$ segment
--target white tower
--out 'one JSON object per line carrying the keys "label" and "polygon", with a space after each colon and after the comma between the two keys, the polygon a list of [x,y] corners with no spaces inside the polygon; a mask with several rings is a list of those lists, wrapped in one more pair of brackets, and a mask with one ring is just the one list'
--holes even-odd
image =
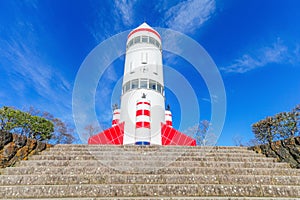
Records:
{"label": "white tower", "polygon": [[155,30],[145,23],[131,31],[128,37],[126,45],[126,54],[122,90],[121,103],[120,110],[114,105],[113,119],[111,128],[107,129],[96,135],[90,137],[88,143],[91,144],[107,144],[124,145],[128,144],[147,145],[151,144],[162,145],[178,145],[195,146],[197,141],[172,128],[172,116],[169,105],[165,111],[164,81],[163,76],[162,53],[162,48],[160,35]]}
{"label": "white tower", "polygon": [[[159,34],[147,24],[143,23],[128,35],[124,73],[123,82],[123,87],[121,101],[121,108],[120,122],[125,122],[124,129],[124,137],[123,144],[132,144],[142,142],[161,145],[161,123],[165,123],[165,110],[164,87],[162,63],[162,56],[161,39]],[[138,102],[144,100],[149,102],[150,112],[145,114],[138,110],[144,110],[136,105]],[[135,123],[137,119],[143,120],[142,127],[138,127],[139,125]],[[150,127],[147,123],[149,119]]]}

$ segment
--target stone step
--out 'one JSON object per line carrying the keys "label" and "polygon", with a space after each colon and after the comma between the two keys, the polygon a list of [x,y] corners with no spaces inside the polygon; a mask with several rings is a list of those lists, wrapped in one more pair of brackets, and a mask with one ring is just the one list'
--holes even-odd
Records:
{"label": "stone step", "polygon": [[287,163],[276,163],[274,158],[268,158],[249,150],[245,147],[189,147],[167,146],[123,146],[101,145],[57,145],[38,155],[34,155],[27,161],[22,161],[13,168],[5,168],[0,178],[0,198],[10,198],[25,199],[31,198],[42,199],[78,199],[87,200],[94,199],[189,199],[300,199],[300,170],[290,168]]}
{"label": "stone step", "polygon": [[[168,197],[164,196],[148,197],[139,197],[135,196],[134,199],[137,200],[158,200],[156,199],[163,200],[299,200],[299,198],[279,197],[218,197],[214,196],[208,197]],[[116,199],[115,197],[96,197],[98,198],[90,197],[85,198],[77,197],[74,197],[70,198],[38,198],[41,200],[104,200],[116,200]],[[130,197],[117,197],[118,200],[131,200],[134,198]],[[36,200],[36,197],[35,199],[27,198],[25,199],[28,200]],[[7,200],[9,199],[4,199]]]}
{"label": "stone step", "polygon": [[139,167],[132,168],[124,166],[119,168],[104,167],[100,166],[99,167],[81,166],[74,167],[70,166],[66,167],[40,166],[42,167],[14,167],[6,168],[3,172],[3,174],[10,175],[40,174],[48,174],[73,175],[71,174],[80,175],[88,175],[108,173],[117,173],[121,172],[125,174],[182,174],[212,175],[216,175],[220,174],[231,175],[233,174],[238,175],[271,175],[294,176],[300,176],[300,170],[288,168],[221,168],[191,167],[177,167],[159,168],[151,167],[147,168],[143,166]]}
{"label": "stone step", "polygon": [[249,150],[246,148],[241,148],[229,147],[225,148],[213,147],[193,147],[181,147],[175,148],[177,147],[159,146],[152,147],[134,146],[92,146],[94,145],[86,146],[57,146],[57,145],[49,149],[49,151],[59,149],[70,150],[74,150],[74,151],[87,149],[90,150],[95,150],[112,151],[118,149],[116,150],[132,151],[130,150],[139,151],[157,151],[157,150],[174,151],[216,151],[220,152],[225,151],[244,152],[248,151],[252,151],[254,150]]}
{"label": "stone step", "polygon": [[[139,152],[129,151],[131,152],[125,151],[114,151],[110,152],[106,151],[98,151],[100,150],[94,151],[83,150],[81,151],[44,151],[39,154],[42,155],[103,155],[108,154],[117,156],[131,154],[139,155],[139,154],[143,155],[144,154],[150,154],[155,155],[153,154],[158,154],[158,152]],[[216,156],[221,157],[266,157],[262,154],[258,154],[252,151],[248,151],[244,153],[233,153],[213,152],[204,153],[202,152],[159,152],[160,155],[172,155],[189,156],[208,157],[212,157]]]}
{"label": "stone step", "polygon": [[218,175],[184,175],[162,174],[161,175],[151,174],[147,175],[141,174],[130,175],[126,174],[115,174],[79,175],[60,175],[52,174],[50,175],[2,175],[0,181],[0,185],[4,186],[7,185],[63,185],[86,184],[229,184],[235,185],[238,184],[248,184],[252,185],[256,184],[261,185],[300,185],[300,176],[293,176],[255,175],[257,176],[249,175],[226,175],[222,174]]}
{"label": "stone step", "polygon": [[0,186],[0,196],[6,198],[46,198],[53,197],[57,198],[64,197],[103,197],[112,196],[117,197],[152,196],[167,196],[171,197],[174,196],[178,197],[195,196],[224,196],[243,197],[247,196],[256,197],[300,197],[300,186],[290,186],[251,185],[231,185],[209,184],[148,184],[85,184],[81,185],[37,185],[15,186]]}
{"label": "stone step", "polygon": [[71,167],[80,166],[90,167],[107,166],[116,167],[129,166],[133,167],[137,165],[142,165],[146,167],[155,166],[177,167],[221,167],[226,168],[224,167],[231,168],[289,168],[289,165],[287,163],[267,162],[254,162],[232,161],[224,161],[220,162],[210,161],[181,161],[167,162],[163,160],[159,162],[160,161],[152,161],[154,160],[146,161],[140,161],[120,160],[117,162],[107,161],[107,162],[99,160],[89,160],[88,162],[84,160],[27,160],[26,161],[22,161],[15,166],[25,166],[29,167],[42,166],[73,166]]}
{"label": "stone step", "polygon": [[146,148],[150,149],[156,148],[160,148],[179,149],[207,149],[211,148],[216,149],[248,149],[248,147],[232,146],[184,146],[170,145],[166,146],[154,145],[99,145],[95,144],[91,145],[85,144],[58,144],[53,147],[55,148],[59,148],[82,147],[86,147],[105,148],[133,148],[137,149],[141,148],[146,149]]}
{"label": "stone step", "polygon": [[108,155],[36,155],[31,157],[30,159],[33,160],[98,160],[105,161],[109,160],[110,161],[129,160],[134,161],[134,160],[139,161],[152,161],[150,160],[159,161],[210,161],[223,162],[221,161],[235,162],[239,161],[244,162],[274,162],[276,158],[258,157],[209,157],[187,156],[179,156],[175,155],[171,156],[171,155],[167,156],[155,155],[133,155],[126,155],[118,156],[112,155],[106,154]]}
{"label": "stone step", "polygon": [[232,147],[223,148],[219,147],[174,147],[164,146],[156,146],[152,147],[152,146],[147,147],[135,146],[96,146],[92,145],[88,146],[60,146],[56,145],[56,146],[49,149],[49,151],[59,151],[63,150],[72,151],[79,151],[83,150],[96,151],[102,150],[100,151],[155,151],[178,152],[187,152],[185,151],[192,152],[208,152],[212,151],[219,152],[249,152],[253,151],[246,148]]}
{"label": "stone step", "polygon": [[121,149],[119,150],[116,149],[112,150],[101,150],[97,149],[93,150],[88,150],[84,149],[80,150],[75,150],[55,149],[51,149],[53,150],[43,151],[42,154],[55,154],[61,152],[63,155],[63,152],[69,152],[72,154],[80,154],[80,152],[84,152],[83,153],[81,154],[85,154],[84,151],[85,152],[91,154],[104,153],[123,154],[135,153],[138,154],[138,153],[143,154],[141,153],[150,154],[156,154],[158,153],[163,154],[167,154],[190,155],[188,154],[197,155],[204,155],[202,156],[211,155],[218,155],[222,154],[233,155],[262,155],[250,150],[242,151],[194,151],[196,150],[190,151],[168,151],[164,150],[150,151],[141,151],[127,150],[125,151]]}
{"label": "stone step", "polygon": [[97,145],[77,144],[58,144],[53,147],[54,148],[87,148],[85,147],[94,148],[98,148],[103,149],[107,148],[111,149],[115,148],[132,149],[156,149],[160,148],[171,149],[214,149],[236,149],[240,150],[244,149],[248,149],[248,147],[228,146],[175,146],[169,145],[171,146],[150,145],[106,145]]}

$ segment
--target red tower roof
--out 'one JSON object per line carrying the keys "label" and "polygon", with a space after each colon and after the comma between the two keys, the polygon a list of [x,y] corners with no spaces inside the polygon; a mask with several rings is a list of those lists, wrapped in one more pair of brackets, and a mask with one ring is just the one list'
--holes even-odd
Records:
{"label": "red tower roof", "polygon": [[142,31],[145,31],[150,32],[154,34],[159,38],[161,38],[158,32],[151,27],[146,23],[144,21],[144,23],[140,25],[140,26],[133,30],[129,33],[128,38],[135,33]]}

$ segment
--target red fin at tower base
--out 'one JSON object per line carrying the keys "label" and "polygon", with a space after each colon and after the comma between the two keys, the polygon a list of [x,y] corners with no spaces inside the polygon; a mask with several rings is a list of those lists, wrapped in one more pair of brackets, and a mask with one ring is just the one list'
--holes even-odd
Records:
{"label": "red fin at tower base", "polygon": [[[105,144],[118,145],[122,145],[123,143],[124,131],[124,122],[122,123],[105,130],[102,132],[90,137],[88,141],[88,144]],[[168,125],[162,123],[161,127],[161,131],[162,145],[168,145],[187,146],[196,146],[196,140],[180,132]]]}
{"label": "red fin at tower base", "polygon": [[123,144],[124,130],[124,122],[119,124],[118,124],[110,128],[105,130],[102,132],[90,137],[88,140],[88,144],[108,144],[117,145],[121,145]]}
{"label": "red fin at tower base", "polygon": [[178,131],[170,126],[166,124],[162,124],[161,130],[162,144],[163,145],[170,145],[187,146],[196,146],[196,140]]}

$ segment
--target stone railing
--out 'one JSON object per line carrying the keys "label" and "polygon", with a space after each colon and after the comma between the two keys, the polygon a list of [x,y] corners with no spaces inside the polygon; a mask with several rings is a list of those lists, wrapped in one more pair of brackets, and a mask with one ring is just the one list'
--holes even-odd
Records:
{"label": "stone railing", "polygon": [[257,152],[257,153],[261,153],[267,156],[268,157],[272,157],[277,158],[277,160],[281,162],[285,162],[289,163],[291,167],[296,168],[300,168],[300,138],[299,136],[297,137],[291,138],[274,142],[270,144],[259,145],[257,146],[249,147],[250,150],[253,150]]}
{"label": "stone railing", "polygon": [[25,160],[31,155],[35,154],[44,150],[51,147],[52,145],[47,144],[33,139],[30,139],[24,136],[16,134],[12,134],[8,132],[2,131],[0,131],[0,168],[4,168],[6,167],[13,166],[17,161],[21,160]]}

